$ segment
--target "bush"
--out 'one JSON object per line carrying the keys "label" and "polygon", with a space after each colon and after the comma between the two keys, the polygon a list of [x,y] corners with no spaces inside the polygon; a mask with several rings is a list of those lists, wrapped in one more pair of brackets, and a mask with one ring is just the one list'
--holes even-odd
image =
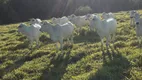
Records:
{"label": "bush", "polygon": [[92,10],[89,6],[80,6],[80,7],[76,9],[74,13],[77,15],[84,15],[93,11]]}

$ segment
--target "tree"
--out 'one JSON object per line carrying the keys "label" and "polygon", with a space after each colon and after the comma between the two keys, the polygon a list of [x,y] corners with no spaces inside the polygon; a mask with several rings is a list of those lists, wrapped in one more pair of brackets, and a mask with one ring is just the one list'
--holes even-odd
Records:
{"label": "tree", "polygon": [[50,19],[48,18],[54,17],[58,17],[67,16],[74,13],[80,15],[86,14],[90,12],[94,13],[103,12],[112,12],[124,10],[141,9],[142,9],[142,0],[0,0],[0,24],[14,23],[16,22],[27,21],[31,18]]}
{"label": "tree", "polygon": [[84,15],[88,13],[91,13],[92,11],[92,9],[88,6],[80,6],[80,7],[76,9],[74,13],[77,15]]}

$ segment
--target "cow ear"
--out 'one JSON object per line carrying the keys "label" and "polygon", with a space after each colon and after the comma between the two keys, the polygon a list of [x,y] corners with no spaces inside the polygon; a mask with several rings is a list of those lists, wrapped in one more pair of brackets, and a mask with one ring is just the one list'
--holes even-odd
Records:
{"label": "cow ear", "polygon": [[22,22],[18,27],[19,28],[21,28],[23,24]]}
{"label": "cow ear", "polygon": [[52,20],[55,20],[57,18],[53,17]]}
{"label": "cow ear", "polygon": [[104,14],[106,14],[106,12],[101,13]]}
{"label": "cow ear", "polygon": [[73,14],[70,16],[75,17],[75,15]]}
{"label": "cow ear", "polygon": [[95,20],[95,18],[91,19],[94,20]]}
{"label": "cow ear", "polygon": [[21,28],[23,26],[19,25],[18,28]]}

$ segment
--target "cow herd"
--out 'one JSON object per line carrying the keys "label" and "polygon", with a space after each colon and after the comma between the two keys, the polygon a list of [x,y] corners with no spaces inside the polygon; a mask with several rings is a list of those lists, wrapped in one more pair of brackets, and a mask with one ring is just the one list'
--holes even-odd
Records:
{"label": "cow herd", "polygon": [[[66,40],[73,44],[74,30],[77,29],[78,36],[79,34],[82,27],[87,25],[91,31],[96,31],[99,36],[101,40],[101,46],[103,49],[103,38],[106,38],[106,46],[108,50],[109,42],[113,41],[112,42],[114,43],[116,33],[118,24],[114,14],[110,12],[111,13],[106,13],[104,11],[100,17],[98,14],[89,14],[81,16],[77,16],[73,14],[69,16],[64,16],[60,18],[56,18],[54,17],[50,20],[53,22],[46,21],[42,21],[38,18],[34,19],[34,18],[29,21],[30,25],[25,25],[27,24],[21,23],[18,27],[18,32],[20,32],[25,35],[29,39],[31,44],[31,49],[33,41],[36,41],[37,47],[39,46],[39,39],[41,32],[45,32],[49,34],[51,40],[55,42],[59,42],[60,43],[60,49],[57,44],[56,43],[56,47],[58,50],[61,49],[62,51],[63,47],[63,43],[64,39],[68,39]],[[136,35],[138,38],[139,42],[141,42],[142,30],[142,18],[139,17],[141,16],[137,11],[133,10],[129,12],[130,14],[130,25],[136,27]]]}

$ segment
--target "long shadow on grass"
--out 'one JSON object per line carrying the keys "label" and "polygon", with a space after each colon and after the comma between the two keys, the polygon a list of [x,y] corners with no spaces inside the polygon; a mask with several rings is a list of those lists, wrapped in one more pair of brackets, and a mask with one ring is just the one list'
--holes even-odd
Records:
{"label": "long shadow on grass", "polygon": [[77,35],[74,37],[74,43],[78,43],[87,42],[94,43],[95,42],[99,42],[100,40],[100,38],[96,31],[95,32],[93,31],[94,32],[91,31],[89,32],[87,32],[86,35],[81,35],[83,34]]}
{"label": "long shadow on grass", "polygon": [[110,53],[110,51],[106,52],[103,52],[103,62],[104,60],[102,67],[99,69],[98,70],[96,73],[90,76],[89,80],[122,80],[126,78],[126,77],[129,78],[130,76],[129,72],[130,66],[131,66],[129,61],[123,56],[121,55],[124,53],[120,53],[116,48],[116,50],[115,52],[112,48]]}
{"label": "long shadow on grass", "polygon": [[39,41],[43,43],[44,45],[52,43],[54,43],[52,40],[45,35],[41,35],[39,39]]}
{"label": "long shadow on grass", "polygon": [[45,69],[43,72],[43,74],[41,78],[43,80],[61,80],[62,76],[65,72],[67,70],[65,70],[67,66],[69,58],[69,56],[70,50],[69,52],[65,54],[66,53],[56,55],[55,57],[51,59],[50,65],[54,65],[49,69]]}
{"label": "long shadow on grass", "polygon": [[[22,49],[20,50],[24,49],[28,49],[27,48],[31,51],[31,53],[35,50],[40,48],[38,47],[35,45],[36,46],[32,45],[32,48],[28,47],[30,46],[30,42],[29,41],[25,41],[24,43],[19,44],[14,47],[9,47],[8,50],[14,51]],[[40,46],[41,46],[41,45],[40,44]]]}
{"label": "long shadow on grass", "polygon": [[67,66],[69,65],[67,64],[71,64],[75,63],[84,57],[86,55],[84,53],[80,53],[72,57],[70,55],[70,50],[68,50],[68,52],[60,54],[59,54],[55,56],[51,59],[50,66],[52,65],[52,67],[50,68],[46,68],[48,69],[43,70],[43,75],[41,76],[41,80],[61,80],[62,79],[64,74],[65,74]]}
{"label": "long shadow on grass", "polygon": [[15,61],[13,65],[11,65],[7,66],[4,70],[4,72],[1,72],[0,76],[2,76],[0,78],[4,75],[16,69],[17,69],[22,66],[25,62],[30,61],[31,61],[36,58],[43,57],[41,56],[48,55],[50,53],[48,52],[39,52],[32,56],[28,55],[33,52],[31,52],[30,50],[30,52],[25,54],[25,56],[20,58]]}
{"label": "long shadow on grass", "polygon": [[17,46],[9,48],[9,50],[15,50],[28,48],[29,44],[29,41],[25,41],[25,42],[17,45]]}
{"label": "long shadow on grass", "polygon": [[1,76],[0,78],[2,78],[2,75],[3,76],[8,73],[14,70],[15,69],[19,68],[21,66],[27,61],[29,61],[24,58],[27,56],[29,55],[26,55],[25,57],[19,58],[16,62],[15,60],[14,64],[10,65],[5,68],[3,72],[1,72],[0,76]]}
{"label": "long shadow on grass", "polygon": [[[16,46],[9,49],[10,50],[15,50],[22,49],[29,48],[30,42],[29,40],[25,40],[28,38],[25,36],[23,36],[21,37],[17,40],[23,42],[24,40],[24,43],[19,44]],[[41,47],[41,46],[54,43],[52,40],[44,35],[41,35],[39,39],[39,47]],[[17,36],[21,36],[21,34],[17,34]],[[32,44],[33,48],[35,48],[37,47],[34,47]]]}
{"label": "long shadow on grass", "polygon": [[[41,44],[40,43],[38,48],[36,45],[34,46],[33,44],[31,49],[30,46],[30,44],[31,46],[30,41],[26,40],[25,39],[24,43],[21,43],[17,45],[14,47],[9,47],[8,51],[9,50],[15,51],[20,49],[24,49],[28,48],[29,49],[32,51],[36,50],[34,49],[39,49],[39,47],[44,46]],[[46,45],[46,43],[42,43],[45,45]],[[8,45],[10,45],[9,43]]]}

